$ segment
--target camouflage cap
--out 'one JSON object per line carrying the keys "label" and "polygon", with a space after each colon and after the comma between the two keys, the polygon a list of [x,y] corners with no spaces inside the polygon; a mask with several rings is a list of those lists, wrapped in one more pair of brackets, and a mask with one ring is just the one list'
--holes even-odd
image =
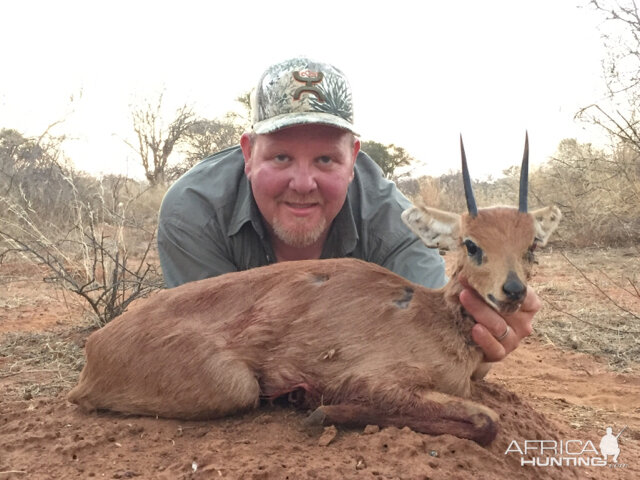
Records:
{"label": "camouflage cap", "polygon": [[269,67],[262,76],[256,88],[252,93],[251,104],[253,129],[256,134],[266,134],[288,127],[305,124],[325,124],[347,130],[357,135],[353,128],[353,111],[351,89],[345,76],[340,70],[328,64],[316,62],[305,58],[295,58]]}

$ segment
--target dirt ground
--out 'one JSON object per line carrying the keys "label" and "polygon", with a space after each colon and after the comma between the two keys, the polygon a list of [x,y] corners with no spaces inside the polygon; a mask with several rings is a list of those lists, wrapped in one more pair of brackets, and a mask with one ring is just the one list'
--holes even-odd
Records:
{"label": "dirt ground", "polygon": [[[477,385],[473,397],[496,410],[501,416],[500,434],[488,448],[447,435],[436,437],[416,433],[406,428],[356,429],[326,427],[324,432],[305,429],[301,424],[306,414],[284,405],[267,405],[245,415],[214,421],[188,422],[103,413],[86,415],[64,400],[83,365],[82,347],[92,323],[79,303],[52,284],[41,281],[47,272],[22,263],[0,264],[0,479],[150,478],[157,479],[236,478],[240,479],[361,478],[384,479],[439,479],[640,478],[640,300],[637,289],[640,284],[640,262],[637,250],[615,250],[542,253],[533,284],[545,304],[537,318],[536,333]],[[616,434],[626,426],[618,441],[620,452],[617,464],[592,465],[607,426]],[[536,441],[546,440],[543,456]],[[530,450],[525,456],[519,453],[527,446]],[[556,461],[564,466],[541,464]]]}

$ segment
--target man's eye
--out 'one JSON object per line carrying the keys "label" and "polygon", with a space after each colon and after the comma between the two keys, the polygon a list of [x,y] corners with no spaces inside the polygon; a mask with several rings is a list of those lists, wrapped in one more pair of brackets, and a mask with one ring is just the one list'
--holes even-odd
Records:
{"label": "man's eye", "polygon": [[275,161],[279,163],[284,163],[288,161],[289,159],[290,158],[286,155],[282,154],[278,155],[277,154],[274,158]]}
{"label": "man's eye", "polygon": [[323,165],[329,165],[332,161],[331,157],[327,156],[322,156],[317,158],[318,163],[322,164]]}

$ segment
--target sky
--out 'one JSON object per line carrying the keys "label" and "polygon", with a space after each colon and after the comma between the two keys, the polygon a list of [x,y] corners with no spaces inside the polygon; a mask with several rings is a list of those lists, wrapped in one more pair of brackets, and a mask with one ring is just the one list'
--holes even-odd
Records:
{"label": "sky", "polygon": [[203,118],[216,118],[238,108],[235,98],[253,88],[263,71],[271,64],[302,54],[335,65],[346,73],[352,85],[356,125],[362,139],[401,146],[416,159],[412,173],[437,175],[459,168],[459,134],[463,135],[472,177],[498,176],[502,170],[521,162],[525,132],[529,133],[532,164],[546,162],[563,138],[572,137],[584,142],[603,143],[598,132],[573,119],[578,109],[603,99],[602,60],[604,52],[598,28],[603,19],[582,0],[539,0],[361,1],[329,0],[310,2],[281,0],[207,1],[37,1],[5,2],[2,7],[0,97],[0,128],[13,128],[27,135],[37,135],[54,122],[62,120],[51,133],[68,135],[64,150],[78,168],[93,173],[122,173],[141,178],[143,172],[135,153],[124,141],[133,141],[131,114],[133,107],[164,92],[163,112],[167,121],[182,104],[188,104]]}

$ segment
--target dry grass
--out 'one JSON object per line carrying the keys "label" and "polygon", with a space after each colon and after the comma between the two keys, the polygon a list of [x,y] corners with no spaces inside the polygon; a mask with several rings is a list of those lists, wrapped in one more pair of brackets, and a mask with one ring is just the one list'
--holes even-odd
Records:
{"label": "dry grass", "polygon": [[543,310],[535,327],[537,336],[543,341],[558,347],[583,352],[602,358],[613,370],[626,371],[640,364],[640,298],[636,290],[640,283],[640,259],[634,249],[600,249],[547,253],[540,254],[539,274],[534,277],[533,285],[543,302]]}
{"label": "dry grass", "polygon": [[6,333],[0,339],[0,386],[5,379],[12,378],[7,384],[4,398],[27,399],[42,396],[56,396],[61,392],[67,392],[77,381],[78,375],[84,364],[83,339],[87,334],[87,328],[76,328],[62,333],[40,332],[36,333],[28,332]]}
{"label": "dry grass", "polygon": [[94,182],[91,189],[83,190],[75,182],[71,171],[63,179],[74,193],[67,207],[74,217],[72,222],[53,222],[40,212],[33,209],[20,198],[0,195],[0,206],[6,213],[0,220],[0,264],[26,259],[46,271],[46,281],[57,283],[83,299],[90,307],[102,325],[121,313],[131,301],[163,286],[157,257],[155,235],[157,224],[157,213],[164,190],[159,188],[152,189],[120,177],[110,177]]}

